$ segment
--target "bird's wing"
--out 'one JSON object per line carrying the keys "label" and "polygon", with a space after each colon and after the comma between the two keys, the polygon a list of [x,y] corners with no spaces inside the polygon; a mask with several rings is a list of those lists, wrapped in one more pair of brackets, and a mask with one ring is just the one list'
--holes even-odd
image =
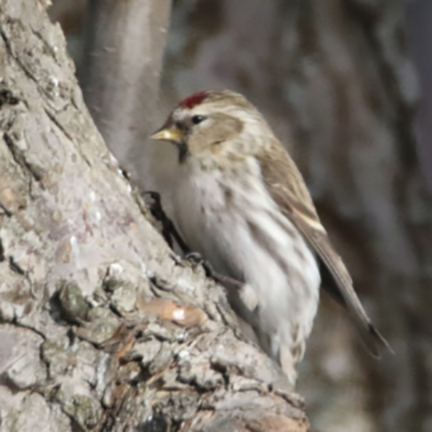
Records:
{"label": "bird's wing", "polygon": [[350,313],[358,330],[371,353],[378,357],[380,347],[385,346],[391,350],[387,342],[370,321],[359,300],[354,290],[352,280],[342,260],[333,247],[324,228],[321,223],[307,188],[301,175],[291,158],[278,141],[269,141],[269,146],[256,155],[260,163],[262,176],[264,182],[273,199],[284,214],[297,228],[302,234],[332,277],[332,283],[324,287],[332,296],[336,300],[346,308]]}

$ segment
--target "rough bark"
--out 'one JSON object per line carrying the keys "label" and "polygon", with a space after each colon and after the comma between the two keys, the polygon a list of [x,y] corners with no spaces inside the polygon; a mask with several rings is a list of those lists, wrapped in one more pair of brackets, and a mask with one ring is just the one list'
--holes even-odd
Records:
{"label": "rough bark", "polygon": [[285,379],[270,360],[241,336],[220,287],[204,278],[202,269],[181,260],[172,253],[149,221],[147,210],[120,172],[116,161],[106,147],[89,116],[73,73],[73,66],[65,52],[65,42],[59,27],[49,23],[43,2],[34,0],[3,0],[0,4],[0,333],[0,431],[5,431],[172,431],[307,431],[308,424],[297,396],[289,391]]}

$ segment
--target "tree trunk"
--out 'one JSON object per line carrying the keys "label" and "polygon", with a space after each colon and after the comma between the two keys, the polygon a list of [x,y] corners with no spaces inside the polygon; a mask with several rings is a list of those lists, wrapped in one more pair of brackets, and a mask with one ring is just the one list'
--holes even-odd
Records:
{"label": "tree trunk", "polygon": [[171,5],[171,0],[138,0],[122,2],[115,0],[89,0],[87,9],[84,58],[79,73],[81,85],[83,89],[86,103],[97,126],[109,148],[113,151],[123,167],[129,171],[135,181],[141,188],[149,187],[146,177],[151,160],[144,155],[142,149],[153,127],[156,118],[159,93],[159,82]]}
{"label": "tree trunk", "polygon": [[204,431],[307,431],[308,425],[298,397],[292,393],[278,368],[252,344],[242,337],[221,288],[204,277],[202,269],[176,257],[152,226],[147,209],[119,170],[116,160],[106,148],[87,111],[73,73],[73,66],[65,52],[65,41],[59,27],[49,23],[42,0],[2,0],[0,7],[0,314],[0,431],[6,431]]}

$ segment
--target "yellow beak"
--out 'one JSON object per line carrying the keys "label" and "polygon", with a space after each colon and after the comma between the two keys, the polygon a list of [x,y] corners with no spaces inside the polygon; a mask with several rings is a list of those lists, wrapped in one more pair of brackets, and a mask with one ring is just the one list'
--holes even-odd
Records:
{"label": "yellow beak", "polygon": [[179,129],[175,127],[170,127],[172,128],[161,129],[151,136],[152,139],[156,140],[169,141],[177,143],[180,143],[182,140],[182,134],[180,130]]}

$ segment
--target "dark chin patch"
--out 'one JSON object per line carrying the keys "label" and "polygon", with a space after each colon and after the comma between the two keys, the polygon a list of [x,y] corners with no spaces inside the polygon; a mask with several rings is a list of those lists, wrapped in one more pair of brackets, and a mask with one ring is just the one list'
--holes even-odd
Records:
{"label": "dark chin patch", "polygon": [[184,143],[180,143],[178,147],[179,153],[179,163],[185,163],[183,162],[187,159],[188,153],[188,148],[186,144]]}

